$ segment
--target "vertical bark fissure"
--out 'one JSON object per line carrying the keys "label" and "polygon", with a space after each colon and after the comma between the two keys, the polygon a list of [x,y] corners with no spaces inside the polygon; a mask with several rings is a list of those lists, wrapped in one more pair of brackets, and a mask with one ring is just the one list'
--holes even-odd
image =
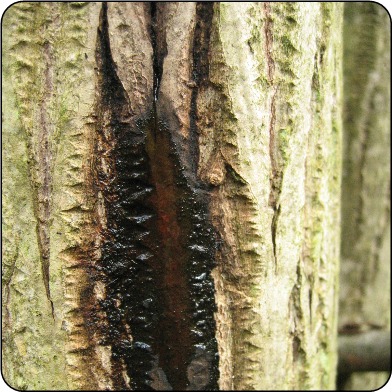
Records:
{"label": "vertical bark fissure", "polygon": [[277,167],[279,167],[276,155],[276,138],[275,134],[276,110],[276,106],[277,88],[274,83],[275,65],[273,54],[273,21],[271,17],[271,7],[269,3],[265,1],[264,6],[264,13],[265,21],[264,26],[265,42],[265,46],[267,62],[267,70],[268,80],[272,89],[272,93],[270,107],[269,141],[269,146],[271,169],[271,177],[270,181],[271,187],[269,201],[269,205],[273,210],[273,215],[271,225],[271,233],[275,266],[275,272],[277,272],[276,238],[278,221],[280,213],[279,198],[281,190],[282,178],[282,174]]}
{"label": "vertical bark fissure", "polygon": [[53,318],[54,320],[54,309],[50,294],[49,279],[50,257],[50,221],[51,217],[52,161],[53,160],[50,141],[51,125],[51,120],[48,111],[49,102],[51,98],[53,87],[52,69],[53,65],[51,44],[46,40],[43,47],[44,67],[45,67],[43,88],[44,88],[42,101],[39,111],[38,158],[38,180],[35,186],[37,198],[36,202],[37,236],[43,279],[47,297],[50,303]]}
{"label": "vertical bark fissure", "polygon": [[169,130],[158,116],[156,105],[159,98],[159,85],[162,77],[164,57],[167,53],[166,40],[166,31],[164,23],[165,4],[161,3],[157,4],[151,2],[151,40],[153,49],[154,93],[153,111],[151,115],[151,123],[146,130],[146,150],[149,157],[149,177],[154,189],[151,197],[148,202],[157,217],[151,229],[156,239],[156,245],[155,258],[152,263],[153,277],[159,294],[157,300],[159,327],[154,333],[154,340],[153,349],[156,361],[156,368],[151,387],[156,388],[162,387],[166,388],[185,389],[187,382],[186,368],[189,364],[192,337],[190,331],[190,303],[187,288],[188,284],[185,273],[186,259],[183,249],[184,244],[182,236],[185,228],[180,226],[178,205],[180,195],[184,195],[184,189],[178,184],[179,168],[172,152],[172,143]]}
{"label": "vertical bark fissure", "polygon": [[267,67],[268,67],[267,72],[270,84],[273,85],[274,74],[275,70],[275,66],[273,56],[273,21],[271,18],[271,6],[269,2],[264,2],[264,16],[265,18],[264,29],[266,49]]}
{"label": "vertical bark fissure", "polygon": [[[170,386],[176,389],[216,389],[218,376],[217,363],[217,349],[214,335],[215,327],[213,313],[215,309],[212,279],[210,275],[214,263],[215,243],[215,233],[209,222],[208,203],[208,196],[197,179],[198,145],[198,137],[196,125],[196,103],[197,91],[194,90],[189,110],[191,126],[187,149],[187,169],[184,168],[180,158],[181,142],[176,137],[176,130],[170,129],[164,119],[171,116],[171,109],[164,95],[156,95],[156,100],[161,110],[152,114],[155,119],[146,136],[146,147],[150,162],[151,181],[155,189],[149,202],[156,213],[156,236],[159,240],[160,256],[155,265],[155,280],[161,294],[159,309],[161,326],[154,349],[158,354],[158,364],[166,376]],[[153,45],[156,68],[153,73],[162,73],[163,61],[167,53],[166,42],[166,31],[169,27],[166,12],[171,7],[162,3],[157,5],[157,9],[152,8],[152,20],[155,25],[152,38],[157,43]],[[196,13],[196,31],[202,35],[207,28],[201,20],[200,14],[205,8],[198,6]],[[199,39],[196,32],[194,54],[200,57],[205,55],[203,49],[208,50],[208,41],[203,41],[205,48],[199,49]],[[199,64],[196,60],[193,76],[199,78]],[[158,377],[152,385],[157,386]]]}
{"label": "vertical bark fissure", "polygon": [[155,2],[150,2],[151,25],[150,30],[150,35],[151,43],[153,50],[153,92],[154,104],[157,101],[159,93],[159,89],[162,76],[163,72],[163,66],[164,58],[167,53],[166,36],[165,31],[162,27],[158,21],[160,18],[162,11],[164,4]]}

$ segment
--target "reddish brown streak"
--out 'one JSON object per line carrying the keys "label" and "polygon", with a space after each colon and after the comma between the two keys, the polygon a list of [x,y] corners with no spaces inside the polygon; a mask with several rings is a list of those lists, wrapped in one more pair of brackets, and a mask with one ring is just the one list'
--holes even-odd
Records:
{"label": "reddish brown streak", "polygon": [[160,321],[162,333],[154,350],[159,354],[160,365],[175,375],[172,379],[168,373],[168,378],[174,389],[185,389],[187,385],[186,368],[188,364],[192,347],[192,337],[190,331],[190,319],[191,304],[189,296],[189,287],[186,269],[186,264],[189,258],[186,248],[187,228],[182,226],[179,219],[179,207],[181,199],[184,195],[184,190],[179,183],[179,169],[174,160],[174,156],[170,150],[171,141],[169,132],[165,129],[157,129],[148,136],[147,149],[150,160],[151,181],[155,188],[150,200],[153,209],[157,215],[156,227],[159,244],[154,267],[157,277],[156,281],[161,299],[161,309],[163,316]]}

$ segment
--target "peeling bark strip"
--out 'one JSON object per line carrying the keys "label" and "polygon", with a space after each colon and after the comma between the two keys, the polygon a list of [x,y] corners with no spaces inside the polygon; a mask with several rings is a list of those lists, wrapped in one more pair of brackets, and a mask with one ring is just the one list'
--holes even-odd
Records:
{"label": "peeling bark strip", "polygon": [[[174,140],[172,131],[158,116],[155,103],[152,109],[146,107],[144,115],[135,117],[130,108],[128,95],[117,73],[110,46],[107,3],[103,3],[98,32],[96,59],[98,67],[97,128],[95,148],[95,181],[98,204],[97,212],[101,235],[101,257],[96,261],[95,288],[101,288],[93,319],[100,344],[111,352],[111,370],[114,389],[217,389],[218,362],[214,315],[214,284],[210,274],[213,268],[216,249],[216,233],[209,221],[208,194],[194,179],[197,175],[195,166],[192,182],[188,179],[180,162],[178,146]],[[165,12],[164,4],[151,4],[151,39],[154,52],[154,101],[165,100],[159,94],[159,84],[162,77],[166,49],[164,28],[159,19]],[[163,107],[170,106],[163,101]]]}

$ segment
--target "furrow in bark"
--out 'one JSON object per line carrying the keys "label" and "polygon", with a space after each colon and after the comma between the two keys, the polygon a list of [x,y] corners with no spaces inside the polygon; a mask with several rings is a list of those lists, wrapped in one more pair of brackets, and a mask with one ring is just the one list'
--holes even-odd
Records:
{"label": "furrow in bark", "polygon": [[44,90],[42,102],[39,109],[39,115],[38,124],[39,128],[38,141],[38,157],[37,161],[38,167],[37,172],[38,180],[35,184],[36,194],[36,200],[37,235],[43,279],[47,297],[50,303],[53,317],[54,319],[54,310],[50,295],[49,279],[50,257],[50,222],[51,216],[52,162],[53,158],[52,156],[50,136],[51,132],[51,120],[48,113],[48,106],[51,98],[53,87],[53,71],[52,50],[50,42],[46,41],[43,48],[45,68],[43,78],[44,82],[43,86]]}
{"label": "furrow in bark", "polygon": [[271,6],[267,1],[264,5],[264,14],[265,20],[264,24],[265,44],[267,63],[268,68],[267,73],[272,92],[270,108],[270,117],[269,132],[270,140],[269,144],[271,168],[271,188],[269,200],[269,205],[273,210],[273,216],[271,224],[271,233],[274,257],[275,265],[275,273],[277,269],[276,240],[276,236],[279,215],[280,213],[279,198],[281,190],[283,174],[278,169],[279,165],[277,161],[277,148],[275,123],[276,121],[276,104],[277,88],[274,84],[275,65],[273,55],[273,22],[271,18]]}

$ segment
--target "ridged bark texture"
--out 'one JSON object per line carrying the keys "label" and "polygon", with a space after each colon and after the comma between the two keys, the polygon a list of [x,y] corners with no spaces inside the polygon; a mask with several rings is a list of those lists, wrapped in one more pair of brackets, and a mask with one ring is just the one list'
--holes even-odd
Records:
{"label": "ridged bark texture", "polygon": [[[100,4],[68,3],[33,3],[23,2],[12,5],[6,12],[3,19],[3,155],[3,373],[6,380],[16,389],[62,389],[97,386],[87,363],[87,333],[80,310],[82,290],[88,283],[83,267],[90,257],[82,252],[94,237],[90,232],[94,201],[87,185],[92,148],[91,108],[94,101],[94,54]],[[79,249],[81,256],[75,257],[75,249]]]}
{"label": "ridged bark texture", "polygon": [[[343,333],[357,333],[376,328],[390,330],[390,47],[391,21],[387,12],[380,4],[355,2],[345,3],[344,16],[344,152],[342,190],[341,286],[339,312],[339,330]],[[346,384],[345,389],[376,389],[382,386],[390,375],[386,373],[371,373],[363,375],[355,374]]]}
{"label": "ridged bark texture", "polygon": [[234,389],[238,390],[291,389],[333,389],[335,383],[338,270],[340,231],[342,3],[17,3],[8,9],[3,19],[3,366],[5,379],[16,389]]}
{"label": "ridged bark texture", "polygon": [[218,308],[217,319],[217,335],[220,359],[220,388],[241,390],[290,389],[333,389],[336,360],[337,286],[339,252],[341,137],[341,41],[342,5],[338,3],[221,3],[216,5],[211,36],[210,83],[199,92],[197,105],[200,131],[200,152],[199,173],[217,187],[213,192],[215,223],[222,235],[224,244],[214,275]]}

